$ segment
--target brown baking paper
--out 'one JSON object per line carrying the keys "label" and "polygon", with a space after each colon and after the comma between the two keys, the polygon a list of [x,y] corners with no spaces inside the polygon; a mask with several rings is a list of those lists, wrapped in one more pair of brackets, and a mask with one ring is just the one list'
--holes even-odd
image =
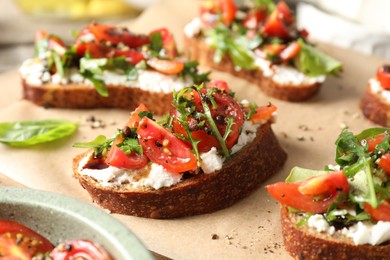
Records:
{"label": "brown baking paper", "polygon": [[[283,247],[279,215],[279,204],[270,197],[262,186],[284,180],[293,166],[298,166],[315,169],[322,169],[327,163],[334,163],[335,141],[342,128],[347,127],[356,133],[366,128],[376,126],[363,117],[358,107],[359,99],[370,77],[374,76],[377,67],[381,65],[384,60],[366,56],[320,43],[320,48],[344,63],[345,69],[341,78],[328,78],[318,95],[307,102],[299,103],[290,103],[267,97],[254,85],[224,73],[213,72],[212,78],[227,80],[231,88],[237,92],[238,99],[247,99],[261,105],[271,102],[279,108],[277,121],[273,128],[282,146],[287,152],[289,157],[284,167],[256,191],[248,197],[229,208],[210,214],[171,220],[156,220],[114,214],[112,215],[127,225],[145,244],[149,249],[175,259],[290,259]],[[2,91],[0,98],[0,121],[7,121],[58,118],[81,122],[77,133],[61,140],[28,148],[13,148],[0,143],[0,171],[13,180],[32,188],[46,190],[68,195],[92,203],[87,193],[72,176],[71,162],[73,157],[84,150],[71,147],[74,142],[91,140],[100,134],[109,136],[126,122],[130,111],[112,109],[82,110],[48,109],[41,108],[21,99],[21,86],[17,71],[15,70],[0,75],[0,84]],[[153,29],[165,26],[173,31],[180,47],[182,40],[182,27],[198,13],[197,1],[183,1],[165,0],[145,11],[130,28],[139,32],[148,32]],[[104,127],[93,129],[85,119],[93,115],[103,123]]]}

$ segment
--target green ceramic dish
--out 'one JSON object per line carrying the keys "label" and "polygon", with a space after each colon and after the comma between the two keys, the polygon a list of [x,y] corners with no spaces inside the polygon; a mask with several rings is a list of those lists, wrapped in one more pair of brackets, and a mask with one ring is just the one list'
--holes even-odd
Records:
{"label": "green ceramic dish", "polygon": [[0,218],[10,220],[16,221],[36,231],[48,239],[55,245],[67,240],[80,239],[87,239],[95,242],[101,245],[116,259],[153,259],[150,253],[127,227],[103,211],[93,206],[75,199],[58,194],[49,192],[23,188],[7,187],[2,187],[0,190]]}

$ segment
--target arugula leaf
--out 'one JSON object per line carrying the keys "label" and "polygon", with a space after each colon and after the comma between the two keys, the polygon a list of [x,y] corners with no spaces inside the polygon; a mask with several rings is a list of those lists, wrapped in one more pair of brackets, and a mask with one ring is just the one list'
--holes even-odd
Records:
{"label": "arugula leaf", "polygon": [[139,143],[138,139],[134,138],[126,138],[122,143],[118,144],[117,143],[117,147],[121,149],[124,153],[128,155],[129,154],[132,152],[135,152],[139,154],[143,154],[143,150],[141,145]]}
{"label": "arugula leaf", "polygon": [[356,138],[360,141],[367,138],[376,136],[376,135],[384,133],[390,129],[384,128],[371,128],[363,130],[360,134],[356,135]]}
{"label": "arugula leaf", "polygon": [[180,77],[184,78],[187,75],[191,77],[193,79],[194,83],[195,84],[199,84],[210,81],[209,76],[211,72],[212,71],[208,71],[204,73],[199,73],[198,68],[199,63],[196,61],[188,61],[184,63],[184,68],[182,72],[180,73]]}
{"label": "arugula leaf", "polygon": [[336,161],[339,165],[344,166],[343,171],[348,177],[354,177],[354,182],[362,182],[365,184],[359,185],[355,185],[354,187],[356,190],[357,196],[355,196],[355,200],[359,202],[367,202],[376,208],[378,205],[378,201],[376,195],[372,170],[372,160],[368,153],[366,148],[360,145],[358,139],[350,132],[345,128],[341,133],[339,137],[336,142]]}
{"label": "arugula leaf", "polygon": [[159,53],[163,47],[163,40],[161,34],[161,33],[157,32],[159,33],[154,33],[150,35],[150,41],[151,39],[150,46],[151,50],[158,56]]}
{"label": "arugula leaf", "polygon": [[93,84],[96,90],[101,96],[106,97],[109,95],[108,90],[103,80],[95,78],[93,73],[92,72],[88,70],[83,70],[85,71],[80,71],[80,74],[85,78],[91,81]]}
{"label": "arugula leaf", "polygon": [[149,111],[142,111],[138,113],[138,115],[140,118],[147,117],[151,119],[153,119],[153,113]]}
{"label": "arugula leaf", "polygon": [[13,146],[18,147],[24,147],[31,146],[36,144],[48,142],[56,140],[70,135],[75,132],[79,124],[65,120],[47,119],[48,120],[25,121],[11,122],[6,122],[0,123],[0,142]]}
{"label": "arugula leaf", "polygon": [[336,60],[303,41],[301,38],[296,41],[301,45],[301,50],[295,60],[295,65],[300,71],[309,76],[312,77],[329,74],[337,76],[340,71],[341,71],[343,67],[342,63]]}

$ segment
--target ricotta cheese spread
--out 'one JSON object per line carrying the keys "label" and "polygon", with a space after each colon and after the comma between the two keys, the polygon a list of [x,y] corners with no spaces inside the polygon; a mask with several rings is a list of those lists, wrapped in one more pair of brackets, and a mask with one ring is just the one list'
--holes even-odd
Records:
{"label": "ricotta cheese spread", "polygon": [[202,26],[202,22],[200,17],[195,17],[192,21],[185,25],[184,29],[184,33],[187,37],[192,38],[194,37],[201,32]]}
{"label": "ricotta cheese spread", "polygon": [[[369,244],[374,245],[378,245],[386,241],[390,240],[390,222],[379,221],[375,224],[359,221],[354,225],[350,227],[346,228],[346,227],[339,231],[336,231],[334,227],[329,224],[324,217],[320,214],[315,214],[308,219],[308,226],[315,228],[319,232],[326,233],[331,236],[335,234],[335,232],[340,232],[345,236],[351,238],[356,245]],[[348,211],[345,210],[345,212],[340,212],[340,214],[344,214]]]}
{"label": "ricotta cheese spread", "polygon": [[221,169],[223,164],[224,158],[218,154],[218,152],[216,148],[212,146],[211,150],[205,153],[201,153],[200,156],[201,160],[201,167],[204,173],[209,174]]}
{"label": "ricotta cheese spread", "polygon": [[[193,80],[189,78],[184,80],[180,77],[176,75],[167,75],[151,70],[138,70],[138,76],[137,80],[130,80],[127,75],[121,74],[111,71],[105,70],[103,75],[96,75],[96,78],[103,80],[105,84],[110,85],[119,86],[134,87],[153,92],[171,93],[175,90],[178,91],[193,84]],[[29,84],[35,86],[39,86],[50,83],[66,85],[67,84],[84,84],[93,86],[92,82],[86,79],[75,69],[68,70],[63,77],[57,74],[51,75],[46,69],[42,60],[34,58],[36,59],[29,59],[24,62],[19,70],[21,75],[26,81]]]}
{"label": "ricotta cheese spread", "polygon": [[371,88],[372,93],[379,95],[387,102],[390,102],[390,91],[383,88],[382,87],[380,83],[377,79],[374,78],[369,80],[370,90]]}

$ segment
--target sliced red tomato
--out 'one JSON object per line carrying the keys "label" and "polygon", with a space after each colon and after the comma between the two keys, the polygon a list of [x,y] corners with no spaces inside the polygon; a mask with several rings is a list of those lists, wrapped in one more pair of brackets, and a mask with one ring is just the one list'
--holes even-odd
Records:
{"label": "sliced red tomato", "polygon": [[119,50],[115,49],[114,52],[114,56],[119,57],[126,57],[126,59],[130,64],[135,65],[137,64],[144,59],[144,55],[140,52],[136,50],[132,49],[126,50]]}
{"label": "sliced red tomato", "polygon": [[178,173],[194,170],[197,166],[197,161],[195,156],[191,151],[191,149],[172,133],[147,117],[143,117],[140,122],[137,131],[140,143],[143,148],[145,155],[153,162],[163,166],[167,170],[171,172]]}
{"label": "sliced red tomato", "polygon": [[237,8],[234,2],[234,0],[220,0],[220,4],[222,12],[222,21],[225,23],[223,24],[229,25],[234,21]]}
{"label": "sliced red tomato", "polygon": [[390,175],[390,154],[388,153],[386,154],[384,154],[380,159],[378,163],[379,167],[383,169],[387,175]]}
{"label": "sliced red tomato", "polygon": [[364,211],[368,213],[375,221],[390,221],[390,199],[386,200],[388,201],[385,201],[378,206],[377,208],[373,208],[369,203],[365,203],[364,206]]}
{"label": "sliced red tomato", "polygon": [[152,68],[157,71],[168,75],[172,75],[179,74],[184,68],[184,63],[180,61],[176,61],[164,60],[156,58],[152,58],[148,60],[147,59],[147,64]]}
{"label": "sliced red tomato", "polygon": [[374,151],[377,145],[381,143],[384,139],[385,137],[385,133],[377,135],[374,137],[370,137],[365,139],[367,142],[368,148],[368,152],[370,152]]}
{"label": "sliced red tomato", "polygon": [[102,260],[108,260],[112,259],[108,253],[102,248],[96,244],[90,241],[86,240],[76,240],[72,241],[66,242],[59,245],[50,253],[50,257],[54,260],[66,260],[79,259]]}
{"label": "sliced red tomato", "polygon": [[[283,204],[293,208],[307,212],[316,213],[324,213],[343,191],[347,193],[349,189],[348,182],[346,184],[339,173],[331,173],[329,179],[338,179],[340,176],[340,183],[332,185],[326,184],[329,188],[329,192],[322,189],[321,184],[324,177],[319,178],[317,182],[315,179],[317,177],[313,177],[310,182],[306,183],[306,188],[304,188],[305,193],[320,194],[322,195],[308,195],[304,194],[300,191],[302,183],[287,183],[281,182],[265,186],[270,195]],[[328,179],[326,177],[324,183],[327,183]],[[330,190],[334,192],[330,194]],[[337,186],[336,190],[333,189]]]}
{"label": "sliced red tomato", "polygon": [[216,88],[222,91],[226,91],[224,92],[229,93],[231,91],[229,87],[228,86],[227,82],[223,80],[212,80],[208,83],[207,87],[211,89],[214,88]]}
{"label": "sliced red tomato", "polygon": [[342,171],[338,171],[340,172],[336,172],[328,174],[316,176],[310,178],[301,183],[298,189],[302,194],[315,196],[322,195],[329,196],[327,195],[332,195],[338,192],[342,192],[346,194],[349,192],[349,186],[348,179]]}
{"label": "sliced red tomato", "polygon": [[286,61],[290,60],[296,56],[300,51],[301,50],[301,46],[298,42],[294,41],[295,42],[290,43],[287,47],[280,52],[280,55],[279,55],[282,60],[282,61]]}
{"label": "sliced red tomato", "polygon": [[174,38],[173,34],[166,28],[160,28],[162,29],[158,29],[151,32],[150,35],[158,33],[161,35],[163,42],[163,47],[165,51],[166,57],[172,59],[176,58],[178,55],[177,47]]}
{"label": "sliced red tomato", "polygon": [[253,9],[248,12],[247,12],[246,16],[242,22],[243,26],[247,28],[248,29],[255,29],[259,28],[260,24],[263,22],[266,17],[266,12],[261,10],[255,9]]}
{"label": "sliced red tomato", "polygon": [[106,57],[108,52],[109,52],[109,48],[106,46],[92,42],[79,42],[74,45],[75,49],[76,52],[78,56],[83,57],[88,53],[92,58],[104,58]]}
{"label": "sliced red tomato", "polygon": [[5,259],[8,257],[7,259],[30,259],[34,256],[38,254],[44,254],[50,252],[53,248],[52,244],[45,238],[36,232],[21,224],[13,221],[4,220],[0,220],[0,256]]}
{"label": "sliced red tomato", "polygon": [[272,37],[277,37],[283,39],[290,39],[291,37],[288,27],[287,27],[283,18],[283,14],[281,14],[276,8],[270,15],[267,19],[265,24],[262,30],[264,34],[265,34]]}
{"label": "sliced red tomato", "polygon": [[[121,135],[118,135],[114,141],[108,154],[105,160],[106,163],[112,166],[120,168],[133,169],[138,169],[142,168],[147,165],[148,161],[149,161],[147,157],[143,154],[141,154],[134,152],[127,154],[118,147],[117,145],[123,142],[125,138]],[[139,113],[144,111],[148,111],[147,107],[143,104],[136,108],[134,112],[132,113],[126,127],[133,128],[137,128],[141,119]]]}
{"label": "sliced red tomato", "polygon": [[286,21],[287,24],[292,24],[294,22],[294,18],[288,5],[283,1],[279,1],[276,7],[277,12],[283,16],[283,20]]}
{"label": "sliced red tomato", "polygon": [[94,35],[96,39],[96,43],[100,43],[102,41],[110,42],[112,45],[116,45],[122,43],[131,48],[137,48],[150,43],[150,38],[148,35],[131,33],[127,28],[94,23],[90,23],[87,27],[89,31]]}
{"label": "sliced red tomato", "polygon": [[378,69],[377,74],[377,78],[381,85],[384,89],[390,90],[390,64],[385,64]]}
{"label": "sliced red tomato", "polygon": [[277,111],[277,107],[274,105],[270,103],[270,104],[266,106],[258,107],[255,112],[255,113],[249,120],[256,124],[259,123],[261,123],[271,118],[273,114],[273,113]]}

